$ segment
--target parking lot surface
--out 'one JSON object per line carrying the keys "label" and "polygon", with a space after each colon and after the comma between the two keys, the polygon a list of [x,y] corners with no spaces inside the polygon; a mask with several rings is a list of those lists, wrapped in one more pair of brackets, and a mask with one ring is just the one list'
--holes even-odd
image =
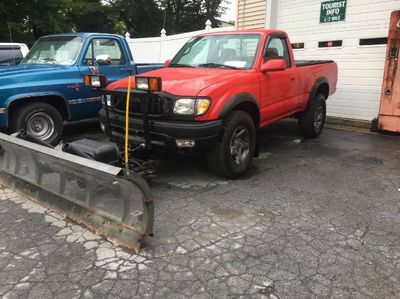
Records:
{"label": "parking lot surface", "polygon": [[326,129],[317,140],[304,140],[299,137],[295,126],[290,123],[282,123],[261,131],[261,153],[247,176],[234,181],[218,178],[210,174],[201,158],[174,158],[162,163],[158,175],[151,183],[156,208],[154,238],[147,237],[139,255],[132,255],[80,227],[4,188],[0,191],[0,296],[7,298],[101,298],[228,298],[400,298],[400,137],[355,133]]}

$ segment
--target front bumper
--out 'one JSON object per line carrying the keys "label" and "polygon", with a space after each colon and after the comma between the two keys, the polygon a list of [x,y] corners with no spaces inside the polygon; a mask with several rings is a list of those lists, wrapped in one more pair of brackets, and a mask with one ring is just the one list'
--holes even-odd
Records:
{"label": "front bumper", "polygon": [[[169,120],[149,119],[149,131],[150,141],[152,148],[175,152],[185,150],[183,151],[204,152],[214,147],[219,139],[223,126],[222,120],[216,120],[204,122],[198,122],[191,120]],[[99,113],[100,122],[110,129],[105,131],[109,136],[111,140],[117,143],[123,144],[125,133],[125,116],[120,113],[116,113],[109,109],[109,118],[107,122],[106,109],[102,108]],[[132,145],[137,145],[145,143],[145,132],[143,119],[138,117],[131,116],[129,123],[129,143]],[[194,140],[195,144],[193,148],[178,148],[176,144],[176,139],[187,139]]]}

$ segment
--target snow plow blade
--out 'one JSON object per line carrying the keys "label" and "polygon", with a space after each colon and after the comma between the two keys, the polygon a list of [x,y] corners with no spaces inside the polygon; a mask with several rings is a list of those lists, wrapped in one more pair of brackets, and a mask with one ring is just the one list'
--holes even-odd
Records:
{"label": "snow plow blade", "polygon": [[125,176],[122,168],[83,158],[70,154],[0,133],[0,184],[24,195],[30,199],[58,213],[114,243],[138,254],[143,236],[152,234],[154,215],[154,209],[149,187],[143,178],[136,174]]}

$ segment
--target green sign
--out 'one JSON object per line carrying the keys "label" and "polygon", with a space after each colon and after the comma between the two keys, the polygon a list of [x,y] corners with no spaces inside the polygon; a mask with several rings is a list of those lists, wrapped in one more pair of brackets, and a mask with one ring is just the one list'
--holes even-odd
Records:
{"label": "green sign", "polygon": [[321,4],[320,23],[325,23],[332,22],[343,21],[345,20],[346,12],[346,8],[347,0],[336,0],[332,1],[322,2]]}

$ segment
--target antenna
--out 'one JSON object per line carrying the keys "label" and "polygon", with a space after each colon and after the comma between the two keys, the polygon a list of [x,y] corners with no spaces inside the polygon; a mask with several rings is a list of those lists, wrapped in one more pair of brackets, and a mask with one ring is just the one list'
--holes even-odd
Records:
{"label": "antenna", "polygon": [[14,47],[12,43],[13,43],[11,28],[9,22],[7,22],[8,27],[9,31],[9,33],[11,45],[13,65],[17,64],[15,62],[14,51]]}

